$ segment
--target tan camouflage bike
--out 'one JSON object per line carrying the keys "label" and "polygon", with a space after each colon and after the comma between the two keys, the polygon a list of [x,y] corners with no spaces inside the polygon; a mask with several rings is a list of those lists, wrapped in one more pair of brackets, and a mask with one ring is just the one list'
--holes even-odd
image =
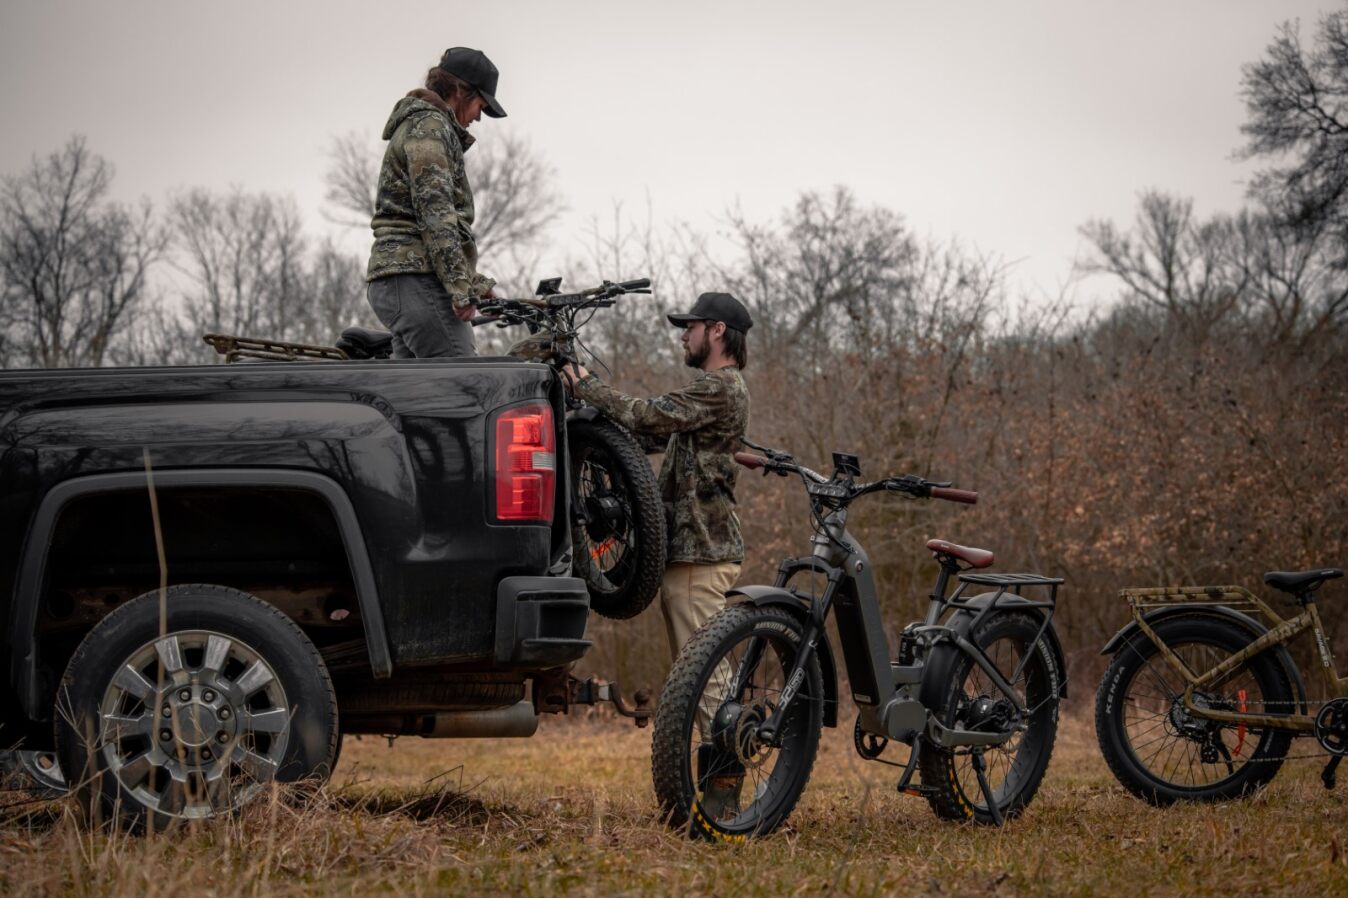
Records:
{"label": "tan camouflage bike", "polygon": [[[1133,620],[1111,639],[1102,652],[1114,656],[1096,695],[1096,728],[1101,749],[1114,775],[1131,793],[1162,806],[1180,800],[1222,800],[1243,796],[1268,783],[1279,771],[1294,737],[1313,736],[1330,759],[1321,777],[1327,789],[1335,785],[1335,768],[1348,750],[1348,678],[1339,677],[1313,595],[1327,580],[1343,577],[1341,569],[1323,568],[1307,571],[1266,573],[1265,584],[1291,595],[1301,608],[1299,615],[1286,620],[1251,592],[1238,586],[1128,589],[1121,594],[1130,604]],[[1324,700],[1308,701],[1304,680],[1286,645],[1305,631],[1313,633],[1324,678]]]}

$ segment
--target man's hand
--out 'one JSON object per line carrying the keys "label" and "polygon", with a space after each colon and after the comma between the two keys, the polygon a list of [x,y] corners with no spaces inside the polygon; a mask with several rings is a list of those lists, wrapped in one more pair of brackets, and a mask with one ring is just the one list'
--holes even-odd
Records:
{"label": "man's hand", "polygon": [[461,306],[453,306],[453,310],[456,317],[465,322],[470,321],[477,315],[477,308],[473,303],[468,303]]}
{"label": "man's hand", "polygon": [[588,376],[590,372],[582,365],[575,363],[567,363],[561,369],[561,375],[564,384],[568,391],[574,391],[574,386],[576,382]]}

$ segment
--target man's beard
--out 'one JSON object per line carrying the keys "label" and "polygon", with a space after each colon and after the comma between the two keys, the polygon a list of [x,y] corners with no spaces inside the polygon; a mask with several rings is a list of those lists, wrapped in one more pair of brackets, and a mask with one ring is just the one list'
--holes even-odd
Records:
{"label": "man's beard", "polygon": [[708,341],[704,338],[700,346],[694,346],[691,340],[685,350],[685,363],[688,367],[695,368],[701,368],[708,356],[709,352]]}

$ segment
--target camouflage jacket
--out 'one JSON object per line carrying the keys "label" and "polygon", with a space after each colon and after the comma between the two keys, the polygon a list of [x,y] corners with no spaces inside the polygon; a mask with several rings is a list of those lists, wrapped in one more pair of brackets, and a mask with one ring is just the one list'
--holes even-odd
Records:
{"label": "camouflage jacket", "polygon": [[495,282],[476,273],[477,250],[472,228],[475,213],[472,193],[465,173],[464,154],[475,139],[458,123],[449,107],[433,92],[419,88],[397,102],[382,134],[388,142],[381,167],[372,222],[374,241],[367,271],[367,280],[398,274],[434,273],[457,306],[485,293]]}
{"label": "camouflage jacket", "polygon": [[576,383],[575,394],[642,438],[665,437],[664,457],[658,479],[670,526],[669,563],[685,562],[706,564],[744,560],[744,546],[733,493],[738,469],[732,455],[741,449],[740,439],[748,429],[750,405],[749,394],[741,371],[733,366],[701,374],[683,388],[652,399],[641,399],[625,396],[591,375]]}

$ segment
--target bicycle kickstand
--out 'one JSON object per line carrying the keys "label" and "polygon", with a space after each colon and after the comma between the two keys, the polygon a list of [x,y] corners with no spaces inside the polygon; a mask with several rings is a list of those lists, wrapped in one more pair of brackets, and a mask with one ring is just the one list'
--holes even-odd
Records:
{"label": "bicycle kickstand", "polygon": [[1321,774],[1322,781],[1326,789],[1333,789],[1336,784],[1336,768],[1342,759],[1342,755],[1333,755]]}
{"label": "bicycle kickstand", "polygon": [[915,787],[911,786],[911,781],[917,769],[919,754],[922,744],[922,739],[914,738],[909,758],[897,786],[897,791],[902,794],[913,795],[920,795],[921,791]]}
{"label": "bicycle kickstand", "polygon": [[1004,825],[1004,819],[994,797],[989,783],[985,774],[985,764],[982,751],[974,750],[971,754],[972,764],[981,790],[985,799],[994,823],[999,826]]}

